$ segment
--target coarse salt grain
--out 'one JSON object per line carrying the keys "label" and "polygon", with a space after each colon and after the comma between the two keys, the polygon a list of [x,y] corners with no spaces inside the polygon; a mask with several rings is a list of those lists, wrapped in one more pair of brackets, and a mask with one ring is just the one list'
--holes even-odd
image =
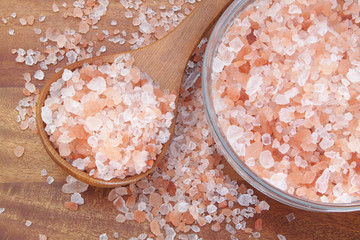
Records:
{"label": "coarse salt grain", "polygon": [[16,146],[15,150],[14,148],[14,153],[16,157],[20,158],[24,153],[25,148],[23,146],[17,145],[19,146]]}
{"label": "coarse salt grain", "polygon": [[25,222],[25,226],[30,227],[32,224],[33,223],[29,220],[26,220]]}

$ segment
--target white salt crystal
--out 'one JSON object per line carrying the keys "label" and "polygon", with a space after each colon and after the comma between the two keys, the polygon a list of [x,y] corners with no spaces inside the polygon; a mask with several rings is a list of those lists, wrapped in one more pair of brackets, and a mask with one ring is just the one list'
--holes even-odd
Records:
{"label": "white salt crystal", "polygon": [[144,23],[140,24],[139,29],[140,27],[140,31],[146,34],[149,34],[153,32],[153,28],[151,24],[147,22],[142,22]]}
{"label": "white salt crystal", "polygon": [[220,58],[216,57],[215,57],[213,61],[212,68],[214,72],[219,73],[222,71],[225,65],[223,61]]}
{"label": "white salt crystal", "polygon": [[262,141],[263,145],[270,145],[271,143],[271,139],[272,141],[271,136],[271,135],[267,133],[266,133],[262,135]]}
{"label": "white salt crystal", "polygon": [[79,115],[79,114],[81,111],[80,106],[81,106],[80,102],[78,102],[69,97],[68,97],[64,99],[64,107],[66,111],[74,114]]}
{"label": "white salt crystal", "polygon": [[67,175],[66,181],[67,183],[62,186],[62,192],[67,193],[74,193],[78,192],[79,193],[84,192],[87,190],[88,186],[89,185],[79,181],[73,177],[69,175],[68,177]]}
{"label": "white salt crystal", "polygon": [[42,169],[41,172],[41,176],[47,176],[47,172],[46,169]]}
{"label": "white salt crystal", "polygon": [[71,197],[70,201],[75,203],[79,205],[80,205],[84,204],[84,200],[81,195],[80,193],[75,193],[71,195]]}
{"label": "white salt crystal", "polygon": [[41,108],[41,116],[43,121],[47,124],[51,124],[52,122],[52,112],[50,108],[46,106],[45,106]]}
{"label": "white salt crystal", "polygon": [[281,152],[283,154],[287,153],[289,151],[290,147],[290,145],[286,143],[285,143],[281,145],[280,145],[278,149],[280,153]]}
{"label": "white salt crystal", "polygon": [[41,34],[42,30],[38,28],[33,28],[34,33],[37,34]]}
{"label": "white salt crystal", "polygon": [[5,210],[5,208],[0,208],[0,214],[2,214]]}
{"label": "white salt crystal", "polygon": [[46,16],[39,16],[38,20],[39,22],[43,22],[46,18]]}
{"label": "white salt crystal", "polygon": [[62,75],[62,79],[65,81],[67,81],[71,79],[73,75],[73,72],[71,70],[65,69],[64,70],[64,71]]}
{"label": "white salt crystal", "polygon": [[279,117],[280,121],[282,121],[286,123],[288,123],[292,120],[291,115],[291,113],[288,108],[281,108],[279,112]]}
{"label": "white salt crystal", "polygon": [[244,45],[244,44],[239,37],[235,37],[234,39],[229,42],[229,45],[235,52],[239,52],[242,48]]}
{"label": "white salt crystal", "polygon": [[287,181],[286,183],[287,174],[283,173],[276,173],[272,175],[270,179],[264,178],[267,181],[271,184],[280,189],[284,191],[288,190],[287,189]]}
{"label": "white salt crystal", "polygon": [[261,152],[260,155],[259,159],[261,166],[265,168],[266,169],[270,168],[274,166],[274,160],[270,151],[268,150]]}
{"label": "white salt crystal", "polygon": [[110,24],[113,26],[117,25],[117,21],[116,20],[112,20]]}
{"label": "white salt crystal", "polygon": [[41,70],[39,70],[37,71],[36,72],[34,75],[34,78],[39,80],[43,80],[44,78],[44,72]]}
{"label": "white salt crystal", "polygon": [[355,83],[360,82],[360,73],[357,71],[351,68],[350,68],[346,76],[347,76],[347,78],[350,82]]}
{"label": "white salt crystal", "polygon": [[99,240],[108,240],[108,237],[106,233],[102,233],[99,237]]}
{"label": "white salt crystal", "polygon": [[119,237],[119,233],[118,232],[114,232],[113,236],[114,236],[115,239],[118,239]]}
{"label": "white salt crystal", "polygon": [[334,140],[323,138],[319,145],[320,145],[321,148],[325,150],[333,146],[334,144]]}
{"label": "white salt crystal", "polygon": [[85,124],[90,131],[98,131],[102,125],[102,120],[98,118],[91,116],[90,116],[86,118]]}
{"label": "white salt crystal", "polygon": [[261,89],[261,85],[263,84],[263,78],[260,76],[251,76],[248,81],[246,88],[246,94],[250,96],[251,96],[257,92]]}
{"label": "white salt crystal", "polygon": [[35,85],[33,83],[27,82],[25,83],[25,87],[30,93],[34,93],[34,92],[36,89]]}
{"label": "white salt crystal", "polygon": [[323,172],[321,176],[316,180],[315,186],[318,192],[323,194],[327,191],[328,187],[328,184],[330,176],[330,172],[328,168],[326,168]]}
{"label": "white salt crystal", "polygon": [[104,78],[102,77],[98,77],[94,78],[86,85],[89,89],[97,92],[97,94],[99,94],[103,93],[106,89],[106,82]]}
{"label": "white salt crystal", "polygon": [[217,211],[217,207],[215,205],[211,204],[207,206],[207,211],[209,214],[213,213]]}
{"label": "white salt crystal", "polygon": [[48,184],[52,184],[54,182],[54,178],[50,176],[48,176],[46,181]]}
{"label": "white salt crystal", "polygon": [[247,207],[249,206],[251,201],[252,201],[252,198],[250,194],[241,194],[238,198],[238,202],[241,206],[245,206]]}
{"label": "white salt crystal", "polygon": [[293,4],[289,6],[289,10],[288,13],[291,14],[301,14],[302,12],[300,8],[295,4]]}
{"label": "white salt crystal", "polygon": [[9,34],[9,35],[14,36],[15,34],[15,33],[14,29],[10,29],[8,30]]}
{"label": "white salt crystal", "polygon": [[286,237],[281,234],[277,234],[277,236],[278,240],[286,240]]}
{"label": "white salt crystal", "polygon": [[295,220],[295,216],[294,213],[289,213],[291,214],[286,215],[286,218],[288,222],[290,222],[294,220]]}
{"label": "white salt crystal", "polygon": [[30,227],[32,224],[33,223],[29,220],[26,220],[25,222],[25,226]]}
{"label": "white salt crystal", "polygon": [[264,210],[269,210],[270,209],[270,205],[265,201],[261,201],[258,206],[261,211]]}

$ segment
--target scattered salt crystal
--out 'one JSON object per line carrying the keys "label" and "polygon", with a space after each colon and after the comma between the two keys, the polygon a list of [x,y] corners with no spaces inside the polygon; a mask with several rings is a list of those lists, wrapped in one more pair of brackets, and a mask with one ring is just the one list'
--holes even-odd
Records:
{"label": "scattered salt crystal", "polygon": [[39,234],[39,240],[47,240],[47,236],[43,234]]}
{"label": "scattered salt crystal", "polygon": [[291,221],[295,220],[295,216],[294,213],[289,213],[291,214],[286,215],[286,218],[288,222],[293,222]]}
{"label": "scattered salt crystal", "polygon": [[118,239],[119,237],[119,233],[118,232],[114,232],[113,236],[114,236],[115,239]]}
{"label": "scattered salt crystal", "polygon": [[117,25],[117,21],[116,20],[112,20],[110,24],[113,26]]}
{"label": "scattered salt crystal", "polygon": [[30,227],[32,224],[33,223],[29,220],[26,220],[25,222],[25,226]]}
{"label": "scattered salt crystal", "polygon": [[108,240],[108,237],[106,233],[102,233],[99,237],[99,240]]}
{"label": "scattered salt crystal", "polygon": [[48,184],[52,184],[54,182],[54,178],[50,176],[48,176],[46,181]]}
{"label": "scattered salt crystal", "polygon": [[27,22],[24,18],[20,18],[19,20],[21,24],[22,25],[26,25],[27,23]]}
{"label": "scattered salt crystal", "polygon": [[67,193],[79,193],[84,192],[87,190],[88,186],[88,184],[83,183],[79,181],[73,177],[69,175],[68,177],[67,175],[66,181],[67,183],[62,186],[62,192]]}
{"label": "scattered salt crystal", "polygon": [[231,224],[226,224],[226,228],[225,226],[226,231],[233,235],[237,234],[236,233],[236,230],[234,229],[235,228],[230,225]]}
{"label": "scattered salt crystal", "polygon": [[14,29],[9,29],[8,33],[9,31],[9,35],[14,36],[15,34],[15,33]]}
{"label": "scattered salt crystal", "polygon": [[16,12],[13,12],[13,14],[12,12],[10,16],[13,18],[15,18],[17,16]]}
{"label": "scattered salt crystal", "polygon": [[38,20],[39,22],[43,22],[46,18],[46,16],[39,16]]}
{"label": "scattered salt crystal", "polygon": [[35,72],[34,77],[35,79],[42,80],[44,79],[44,72],[41,70],[39,70]]}
{"label": "scattered salt crystal", "polygon": [[286,237],[281,234],[277,234],[277,236],[278,240],[286,240]]}
{"label": "scattered salt crystal", "polygon": [[84,204],[84,200],[81,195],[80,193],[73,193],[71,196],[71,197],[70,201],[75,203],[79,205],[83,205]]}
{"label": "scattered salt crystal", "polygon": [[20,158],[24,153],[25,148],[23,146],[17,145],[19,146],[16,146],[15,150],[14,148],[14,153],[16,157]]}
{"label": "scattered salt crystal", "polygon": [[5,210],[5,208],[0,208],[0,214],[2,214]]}
{"label": "scattered salt crystal", "polygon": [[58,8],[57,4],[53,3],[52,8],[53,12],[59,12],[59,6]]}
{"label": "scattered salt crystal", "polygon": [[42,169],[41,172],[41,176],[47,176],[47,172],[46,169]]}

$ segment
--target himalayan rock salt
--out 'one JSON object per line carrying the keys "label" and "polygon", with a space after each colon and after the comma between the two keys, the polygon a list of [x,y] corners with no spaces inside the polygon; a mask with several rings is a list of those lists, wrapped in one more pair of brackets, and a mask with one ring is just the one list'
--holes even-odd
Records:
{"label": "himalayan rock salt", "polygon": [[272,153],[269,151],[267,150],[260,153],[259,161],[262,167],[266,168],[266,169],[270,168],[274,166],[274,160],[272,156]]}
{"label": "himalayan rock salt", "polygon": [[101,235],[100,233],[99,240],[108,240],[108,237],[106,233],[102,233]]}
{"label": "himalayan rock salt", "polygon": [[160,229],[160,227],[158,222],[155,218],[154,220],[150,222],[150,229],[152,233],[156,236],[159,236],[161,234]]}
{"label": "himalayan rock salt", "polygon": [[33,223],[29,220],[26,220],[25,222],[25,226],[30,227],[32,224]]}
{"label": "himalayan rock salt", "polygon": [[15,150],[14,148],[14,153],[16,157],[20,158],[24,153],[25,149],[23,146],[17,145],[19,146],[16,146]]}
{"label": "himalayan rock salt", "polygon": [[47,176],[47,172],[46,169],[42,169],[41,172],[41,176]]}
{"label": "himalayan rock salt", "polygon": [[289,213],[291,214],[286,215],[286,218],[288,222],[291,222],[295,220],[295,216],[294,213]]}
{"label": "himalayan rock salt", "polygon": [[65,202],[64,205],[64,207],[72,211],[77,211],[78,207],[78,205],[76,203],[72,202]]}
{"label": "himalayan rock salt", "polygon": [[[360,197],[351,190],[352,186],[347,185],[354,174],[348,165],[340,163],[348,161],[351,155],[357,156],[359,152],[358,121],[355,110],[358,106],[358,87],[360,75],[356,61],[343,59],[354,55],[355,42],[344,36],[356,36],[359,29],[357,17],[350,17],[345,25],[342,16],[348,14],[337,2],[325,13],[314,13],[309,19],[307,9],[322,9],[323,2],[316,1],[309,3],[305,6],[297,2],[276,0],[269,3],[264,8],[258,7],[265,2],[259,0],[247,8],[242,16],[238,16],[220,41],[211,68],[213,105],[221,127],[235,154],[257,173],[261,177],[270,183],[289,193],[317,201],[326,201],[345,200],[352,194],[354,200]],[[297,23],[297,31],[293,27],[293,18],[306,19]],[[242,129],[234,135],[247,136],[236,139],[231,133],[234,129]],[[314,56],[311,52],[317,52],[320,47],[324,49],[323,55]],[[352,2],[350,7],[359,8],[359,2]],[[256,26],[252,26],[249,19],[256,22]],[[290,37],[283,42],[284,34]],[[334,167],[334,159],[340,164]],[[355,156],[355,163],[360,159]],[[334,49],[342,49],[335,53]],[[339,47],[339,41],[344,43]],[[326,4],[333,5],[326,0]],[[334,36],[328,38],[327,34]]]}
{"label": "himalayan rock salt", "polygon": [[[72,125],[58,130],[59,134],[49,138],[57,145],[60,155],[67,158],[75,152],[81,155],[75,159],[71,159],[71,164],[81,170],[90,169],[93,176],[107,180],[117,177],[122,179],[127,175],[135,175],[150,169],[157,156],[161,151],[162,145],[168,141],[170,137],[169,127],[174,116],[173,108],[176,97],[171,93],[163,93],[157,86],[145,73],[141,73],[139,69],[132,65],[134,59],[127,53],[118,57],[112,65],[106,64],[98,66],[85,64],[82,68],[72,71],[65,69],[61,79],[53,83],[50,89],[50,95],[57,98],[56,106],[47,99],[41,113],[44,122],[49,125],[44,129],[51,135],[57,131],[53,126],[61,126],[59,122],[66,121],[66,119],[75,117],[75,121]],[[77,145],[77,139],[81,141],[85,138],[85,143]],[[59,117],[54,119],[53,114]],[[93,157],[95,161],[90,161]]]}
{"label": "himalayan rock salt", "polygon": [[52,8],[53,12],[59,12],[59,8],[56,3],[53,3]]}
{"label": "himalayan rock salt", "polygon": [[68,177],[67,175],[66,181],[67,183],[62,186],[62,192],[67,193],[79,193],[84,192],[87,190],[88,186],[88,184],[83,183],[79,181],[73,177],[69,175]]}
{"label": "himalayan rock salt", "polygon": [[81,195],[80,193],[73,193],[71,196],[70,201],[76,203],[78,205],[82,205],[84,204],[84,200]]}
{"label": "himalayan rock salt", "polygon": [[34,77],[35,79],[42,80],[44,79],[44,72],[41,70],[39,70],[35,72]]}
{"label": "himalayan rock salt", "polygon": [[54,182],[54,178],[50,176],[48,176],[46,180],[46,181],[48,184],[52,184]]}
{"label": "himalayan rock salt", "polygon": [[39,234],[39,240],[47,240],[47,236],[43,234]]}

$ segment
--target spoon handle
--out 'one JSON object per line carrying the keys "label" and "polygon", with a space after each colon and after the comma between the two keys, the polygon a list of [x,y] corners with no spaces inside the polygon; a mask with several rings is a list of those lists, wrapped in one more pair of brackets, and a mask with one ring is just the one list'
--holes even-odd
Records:
{"label": "spoon handle", "polygon": [[[137,66],[141,66],[141,69],[147,69],[147,73],[155,80],[158,81],[163,89],[176,90],[178,91],[186,65],[193,51],[201,39],[203,35],[217,20],[228,6],[234,0],[204,0],[198,2],[195,8],[188,17],[167,36],[160,40],[146,47],[140,51],[135,53],[135,55],[139,54],[149,56],[146,59],[135,56]],[[165,76],[167,80],[163,80]]]}

